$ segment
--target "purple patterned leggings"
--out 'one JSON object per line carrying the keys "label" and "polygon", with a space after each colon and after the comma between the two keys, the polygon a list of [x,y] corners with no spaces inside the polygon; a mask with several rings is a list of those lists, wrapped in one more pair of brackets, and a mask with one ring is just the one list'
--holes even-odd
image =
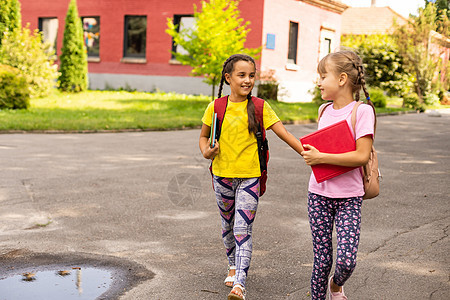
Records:
{"label": "purple patterned leggings", "polygon": [[236,278],[234,284],[241,284],[244,288],[250,264],[252,253],[252,227],[255,219],[259,198],[259,178],[228,178],[218,177],[214,175],[213,183],[217,202],[220,211],[222,230],[222,237],[226,250],[229,266],[236,266]]}
{"label": "purple patterned leggings", "polygon": [[314,258],[314,262],[311,280],[311,296],[313,300],[318,299],[326,299],[326,295],[328,282],[328,278],[332,268],[333,258],[333,247],[332,242],[333,222],[336,226],[337,240],[337,254],[334,281],[337,285],[342,286],[351,275],[356,265],[356,259],[359,241],[360,231],[362,197],[342,198],[330,198],[312,193],[308,193],[308,211],[310,226],[312,234]]}

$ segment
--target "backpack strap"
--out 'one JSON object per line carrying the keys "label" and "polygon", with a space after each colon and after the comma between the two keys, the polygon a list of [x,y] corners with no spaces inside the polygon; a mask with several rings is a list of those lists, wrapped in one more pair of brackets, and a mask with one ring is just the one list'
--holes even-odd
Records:
{"label": "backpack strap", "polygon": [[[351,119],[352,126],[355,133],[356,136],[355,125],[356,127],[356,117],[357,107],[358,109],[359,105],[365,103],[361,101],[357,101],[354,107],[353,107]],[[374,126],[373,140],[375,138],[376,126]],[[376,119],[376,112],[374,108],[373,111]]]}
{"label": "backpack strap", "polygon": [[322,108],[319,108],[318,119],[317,121],[319,121],[323,114],[326,108],[332,104],[334,102],[330,102],[326,104],[320,107]]}
{"label": "backpack strap", "polygon": [[255,115],[258,122],[258,131],[256,134],[259,161],[261,174],[260,179],[260,197],[264,194],[266,190],[267,174],[267,167],[269,159],[269,153],[268,142],[266,136],[266,131],[264,126],[263,117],[263,113],[265,101],[262,99],[255,97],[251,97],[255,107]]}
{"label": "backpack strap", "polygon": [[[352,127],[356,137],[356,128],[355,130],[356,124],[356,119],[357,115],[356,115],[359,105],[363,104],[365,102],[359,101],[357,101],[354,106],[352,110],[351,121]],[[373,140],[375,137],[375,132],[376,128],[374,126]],[[374,113],[375,115],[375,110]]]}
{"label": "backpack strap", "polygon": [[359,106],[362,102],[361,101],[357,101],[354,106],[352,110],[351,117],[351,122],[353,130],[353,131],[356,137],[356,128],[355,130],[356,124],[356,116],[357,110]]}
{"label": "backpack strap", "polygon": [[255,107],[255,111],[256,119],[258,120],[259,124],[259,128],[258,128],[262,135],[262,140],[265,140],[266,136],[266,134],[263,119],[263,113],[264,105],[265,101],[262,99],[256,97],[252,97],[252,101],[253,101]]}
{"label": "backpack strap", "polygon": [[217,119],[218,123],[217,126],[216,139],[219,140],[222,126],[227,106],[228,100],[228,96],[224,96],[224,97],[219,98],[214,101],[214,112],[217,113]]}

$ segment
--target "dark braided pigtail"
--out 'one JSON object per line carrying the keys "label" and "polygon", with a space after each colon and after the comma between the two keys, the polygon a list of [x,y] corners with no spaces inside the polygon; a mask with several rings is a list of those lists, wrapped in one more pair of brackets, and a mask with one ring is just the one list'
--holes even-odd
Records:
{"label": "dark braided pigtail", "polygon": [[223,74],[219,85],[218,98],[221,98],[222,94],[223,85],[225,80]]}
{"label": "dark braided pigtail", "polygon": [[247,104],[248,123],[248,127],[249,133],[253,133],[256,134],[258,131],[259,123],[256,117],[255,108],[255,106],[252,100],[252,98],[251,91],[247,96],[248,101]]}
{"label": "dark braided pigtail", "polygon": [[[225,74],[229,74],[231,75],[234,69],[234,63],[241,60],[249,62],[253,64],[256,70],[256,65],[254,59],[248,55],[240,54],[236,54],[231,56],[224,62],[223,66],[221,79],[219,87],[218,98],[222,97],[223,83],[229,85],[225,78]],[[256,133],[258,131],[258,127],[259,123],[257,121],[255,112],[255,108],[254,104],[252,100],[251,91],[247,96],[248,101],[247,105],[248,121],[248,129],[250,133]]]}
{"label": "dark braided pigtail", "polygon": [[231,56],[224,62],[223,66],[220,83],[219,85],[218,98],[221,98],[222,94],[223,87],[224,81],[228,86],[229,84],[225,79],[225,74],[227,73],[231,74],[232,71],[234,66],[234,62],[230,65],[232,66],[228,66],[229,62],[233,60],[234,58],[235,57]]}

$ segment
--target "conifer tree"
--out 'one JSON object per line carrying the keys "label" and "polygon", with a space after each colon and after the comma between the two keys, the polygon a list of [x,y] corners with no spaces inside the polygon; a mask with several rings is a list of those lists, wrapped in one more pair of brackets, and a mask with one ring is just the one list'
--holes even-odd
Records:
{"label": "conifer tree", "polygon": [[11,32],[15,29],[21,27],[21,20],[20,5],[19,0],[0,0],[0,46],[1,44],[1,40],[3,36],[4,32],[8,31]]}
{"label": "conifer tree", "polygon": [[77,92],[87,90],[88,84],[87,52],[83,38],[83,30],[81,20],[79,17],[76,0],[72,0],[70,1],[65,21],[65,26],[63,40],[63,44],[60,57],[60,67],[59,88],[64,91]]}

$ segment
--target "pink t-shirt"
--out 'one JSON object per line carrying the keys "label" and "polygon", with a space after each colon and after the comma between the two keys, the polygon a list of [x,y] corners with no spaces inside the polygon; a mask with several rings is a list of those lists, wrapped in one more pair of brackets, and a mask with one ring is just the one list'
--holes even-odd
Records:
{"label": "pink t-shirt", "polygon": [[[309,184],[309,191],[316,194],[331,198],[347,198],[360,196],[364,196],[364,191],[360,167],[353,170],[320,183],[317,182],[313,173],[311,173]],[[374,129],[374,113],[372,107],[366,104],[362,104],[358,107],[356,117],[356,124],[355,126],[356,136],[351,123],[351,116],[352,110],[356,102],[354,101],[343,108],[336,110],[330,104],[325,110],[319,121],[318,129],[320,129],[346,119],[356,141],[357,139],[369,135],[373,137]]]}

